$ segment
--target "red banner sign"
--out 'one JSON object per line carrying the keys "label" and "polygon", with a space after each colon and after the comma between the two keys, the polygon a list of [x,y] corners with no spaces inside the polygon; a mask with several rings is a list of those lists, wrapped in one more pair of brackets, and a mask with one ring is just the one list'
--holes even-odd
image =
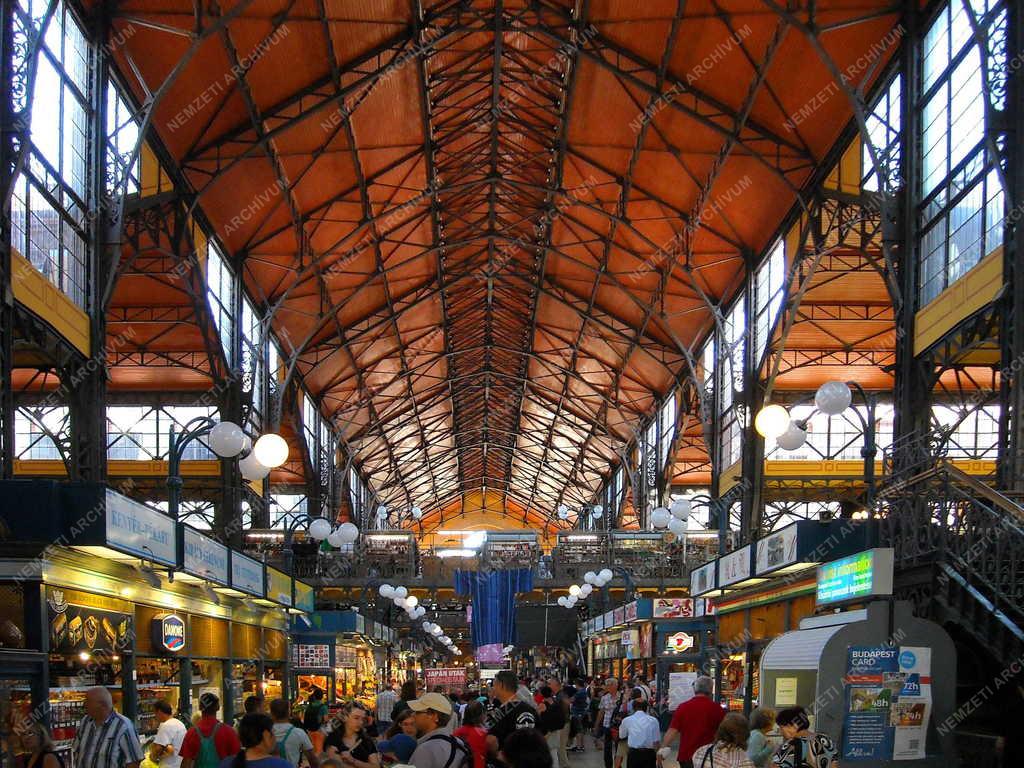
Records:
{"label": "red banner sign", "polygon": [[428,691],[432,691],[439,687],[450,691],[456,689],[465,689],[467,683],[466,668],[429,668],[424,670],[425,682]]}

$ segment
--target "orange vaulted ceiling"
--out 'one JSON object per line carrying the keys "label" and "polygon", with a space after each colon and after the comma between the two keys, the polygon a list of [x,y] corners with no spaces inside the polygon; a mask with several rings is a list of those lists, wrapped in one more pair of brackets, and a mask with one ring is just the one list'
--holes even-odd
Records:
{"label": "orange vaulted ceiling", "polygon": [[888,34],[898,20],[889,4],[820,2],[785,19],[770,2],[510,0],[506,2],[410,2],[406,0],[245,0],[212,6],[177,0],[125,0],[116,7],[114,61],[142,104],[151,93],[151,126],[167,149],[289,355],[290,374],[304,381],[389,504],[440,508],[466,492],[496,492],[549,516],[559,503],[587,502],[655,403],[689,372],[687,356],[712,323],[712,310],[743,282],[745,258],[763,248],[852,113],[800,23],[813,22],[823,49],[856,85],[879,70],[857,65]]}

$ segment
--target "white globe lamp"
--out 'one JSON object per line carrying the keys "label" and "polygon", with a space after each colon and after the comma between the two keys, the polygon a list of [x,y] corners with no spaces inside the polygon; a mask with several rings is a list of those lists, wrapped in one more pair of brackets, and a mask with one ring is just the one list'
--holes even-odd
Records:
{"label": "white globe lamp", "polygon": [[651,514],[651,522],[654,528],[659,529],[663,529],[667,527],[671,516],[668,509],[664,507],[656,507]]}
{"label": "white globe lamp", "polygon": [[406,598],[406,602],[411,608],[415,608],[419,602],[418,598],[414,595],[410,595]]}
{"label": "white globe lamp", "polygon": [[287,461],[289,452],[288,443],[280,436],[273,433],[268,433],[261,436],[254,445],[253,452],[260,463],[271,468],[279,467]]}
{"label": "white globe lamp", "polygon": [[569,594],[574,597],[578,597],[581,591],[580,586],[574,584],[569,587]]}
{"label": "white globe lamp", "polygon": [[786,408],[777,404],[764,405],[755,418],[755,429],[762,436],[768,438],[776,438],[785,432],[790,422],[790,416]]}
{"label": "white globe lamp", "polygon": [[384,598],[389,599],[393,598],[394,594],[394,588],[389,584],[381,584],[378,589],[379,595]]}
{"label": "white globe lamp", "polygon": [[208,436],[209,447],[219,456],[223,458],[231,458],[240,454],[245,446],[246,436],[239,425],[229,421],[222,421],[212,426]]}
{"label": "white globe lamp", "polygon": [[591,585],[595,582],[597,578],[597,574],[593,571],[589,571],[584,574],[583,579],[585,583]]}
{"label": "white globe lamp", "polygon": [[795,421],[791,421],[790,425],[784,433],[776,438],[777,445],[784,450],[789,451],[793,451],[798,449],[803,446],[807,438],[807,431],[803,428]]}
{"label": "white globe lamp", "polygon": [[673,517],[669,520],[668,527],[669,532],[677,536],[683,535],[687,529],[687,525],[685,521],[675,517]]}
{"label": "white globe lamp", "polygon": [[311,537],[318,541],[322,541],[330,535],[332,531],[332,526],[329,520],[325,518],[316,518],[309,524],[308,531]]}
{"label": "white globe lamp", "polygon": [[839,381],[830,381],[821,385],[815,395],[815,403],[818,409],[824,413],[831,416],[837,415],[849,407],[852,401],[852,393],[848,385]]}
{"label": "white globe lamp", "polygon": [[611,581],[614,575],[610,569],[606,568],[600,571],[599,576],[602,582],[606,583]]}
{"label": "white globe lamp", "polygon": [[691,502],[686,499],[676,499],[671,504],[669,509],[672,516],[677,519],[685,521],[691,516]]}
{"label": "white globe lamp", "polygon": [[359,529],[352,522],[345,522],[337,529],[337,533],[342,543],[347,544],[355,542],[359,535]]}
{"label": "white globe lamp", "polygon": [[248,481],[258,481],[263,479],[270,473],[270,468],[265,466],[259,462],[254,453],[250,452],[243,457],[239,462],[239,469],[243,478]]}

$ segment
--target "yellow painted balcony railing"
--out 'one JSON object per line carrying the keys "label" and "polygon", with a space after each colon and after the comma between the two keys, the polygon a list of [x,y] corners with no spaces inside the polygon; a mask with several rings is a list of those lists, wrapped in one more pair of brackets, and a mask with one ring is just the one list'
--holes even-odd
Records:
{"label": "yellow painted balcony railing", "polygon": [[[108,475],[115,477],[166,477],[168,473],[167,461],[157,460],[108,460]],[[65,477],[66,471],[63,462],[58,459],[24,459],[14,461],[14,475],[24,477]],[[182,477],[220,477],[220,461],[213,459],[208,460],[186,460],[181,462]]]}

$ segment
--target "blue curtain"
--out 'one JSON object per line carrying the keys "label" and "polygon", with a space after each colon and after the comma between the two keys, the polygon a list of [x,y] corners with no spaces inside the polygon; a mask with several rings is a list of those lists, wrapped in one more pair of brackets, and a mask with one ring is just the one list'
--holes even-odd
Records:
{"label": "blue curtain", "polygon": [[454,578],[454,588],[457,595],[469,595],[472,606],[472,620],[471,625],[472,641],[475,648],[491,644],[510,645],[515,644],[516,594],[532,590],[532,569],[520,569],[489,571],[470,571],[456,570]]}

